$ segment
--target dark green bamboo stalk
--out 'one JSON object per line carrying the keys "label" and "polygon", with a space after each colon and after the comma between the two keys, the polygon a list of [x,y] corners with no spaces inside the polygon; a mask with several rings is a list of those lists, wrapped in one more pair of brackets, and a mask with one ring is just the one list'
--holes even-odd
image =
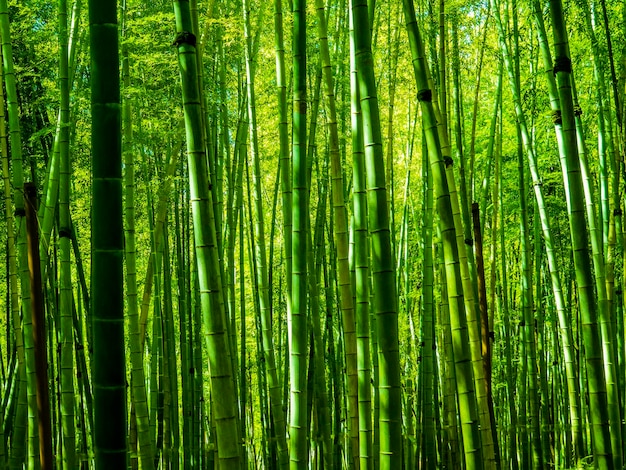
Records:
{"label": "dark green bamboo stalk", "polygon": [[282,0],[274,0],[274,9],[275,50],[276,62],[276,88],[278,107],[279,159],[279,164],[281,168],[281,196],[283,220],[283,237],[286,287],[285,292],[287,313],[291,311],[292,302],[291,298],[292,292],[292,239],[291,235],[293,222],[292,203],[292,172],[289,146],[287,95],[287,86],[285,68],[285,52],[283,28]]}
{"label": "dark green bamboo stalk", "polygon": [[24,186],[24,201],[27,237],[29,280],[29,286],[31,297],[31,312],[24,312],[24,315],[32,315],[32,329],[35,360],[36,382],[37,415],[39,444],[39,464],[42,470],[48,470],[53,469],[51,416],[49,396],[48,365],[46,343],[45,315],[43,301],[43,291],[41,279],[41,271],[37,219],[37,192],[34,183],[28,181]]}
{"label": "dark green bamboo stalk", "polygon": [[435,374],[435,337],[434,280],[433,247],[433,181],[432,174],[428,164],[428,159],[424,158],[422,168],[422,179],[425,183],[425,197],[423,225],[422,229],[423,259],[423,272],[422,311],[423,317],[422,338],[421,342],[422,348],[423,380],[424,393],[423,408],[423,421],[424,436],[423,461],[428,469],[436,464],[435,413],[436,402],[434,398]]}
{"label": "dark green bamboo stalk", "polygon": [[[530,250],[530,240],[528,206],[525,196],[527,194],[526,187],[522,147],[518,151],[518,162],[520,202],[520,273],[522,320],[520,324],[522,332],[521,339],[520,355],[525,362],[523,366],[526,373],[524,378],[528,386],[526,393],[527,400],[523,404],[528,412],[524,415],[529,416],[529,425],[526,429],[530,434],[530,440],[532,448],[532,466],[543,466],[544,459],[541,446],[539,422],[539,404],[537,392],[537,380],[538,376],[536,356],[535,327],[533,312],[532,272]],[[525,441],[521,447],[527,448]]]}
{"label": "dark green bamboo stalk", "polygon": [[[28,260],[26,237],[24,198],[22,190],[24,183],[24,174],[22,158],[22,140],[21,136],[19,108],[8,7],[6,0],[0,0],[0,32],[2,39],[2,53],[4,72],[3,76],[6,89],[6,102],[9,121],[9,140],[11,151],[11,164],[13,192],[13,200],[17,242],[18,266],[19,271],[21,307],[22,312],[29,312],[31,308],[31,302],[30,291],[27,287],[29,283]],[[37,409],[35,389],[35,368],[32,326],[31,317],[24,313],[22,329],[24,348],[26,382],[22,392],[26,397],[28,409],[27,458],[34,460],[38,454],[38,442]],[[15,461],[19,460],[20,444],[17,445],[15,457]]]}
{"label": "dark green bamboo stalk", "polygon": [[170,464],[168,468],[175,470],[179,470],[180,436],[179,413],[179,395],[178,382],[179,372],[176,351],[180,349],[180,345],[176,345],[176,337],[174,333],[174,326],[172,292],[172,276],[169,249],[168,234],[167,228],[164,233],[164,251],[163,256],[164,274],[163,278],[164,294],[163,324],[164,338],[164,356],[167,362],[167,377],[166,379],[169,390],[169,412],[170,416],[169,420],[170,442]]}
{"label": "dark green bamboo stalk", "polygon": [[[49,162],[44,187],[42,202],[39,208],[39,215],[41,227],[41,233],[40,250],[45,273],[48,268],[47,262],[51,236],[54,223],[59,194],[60,163],[61,139],[63,135],[68,134],[64,139],[69,139],[69,129],[62,128],[63,112],[60,108],[57,120],[57,125],[52,148],[52,156]],[[76,0],[73,7],[71,25],[68,32],[67,23],[67,5],[63,8],[64,14],[59,9],[59,18],[66,17],[63,26],[65,30],[63,42],[61,39],[61,31],[59,37],[61,53],[66,56],[63,76],[59,76],[60,84],[68,88],[67,94],[71,90],[75,69],[75,60],[72,60],[76,53],[77,42],[75,37],[78,31],[82,0]],[[69,125],[67,120],[64,125]],[[65,106],[69,108],[69,103]]]}
{"label": "dark green bamboo stalk", "polygon": [[504,325],[505,370],[509,415],[508,444],[509,460],[512,470],[516,470],[519,468],[517,438],[517,412],[515,400],[515,370],[513,367],[513,359],[515,347],[512,340],[511,325],[511,317],[509,309],[508,284],[507,261],[507,251],[505,241],[503,191],[503,184],[502,177],[503,157],[501,152],[498,151],[496,165],[496,181],[498,184],[498,189],[497,198],[500,202],[499,207],[499,218],[501,222],[501,226],[499,232],[500,264],[499,268],[500,284],[500,294],[498,298],[502,320]]}
{"label": "dark green bamboo stalk", "polygon": [[117,0],[100,1],[89,0],[91,69],[92,135],[92,171],[93,175],[92,192],[92,306],[93,336],[92,383],[94,394],[94,442],[96,458],[96,468],[125,468],[127,464],[127,444],[126,389],[124,335],[122,194],[120,94],[117,13]]}
{"label": "dark green bamboo stalk", "polygon": [[[27,434],[26,409],[26,376],[24,343],[20,315],[20,302],[18,284],[18,255],[16,250],[15,221],[12,202],[11,179],[9,168],[9,155],[6,122],[4,94],[0,94],[0,149],[2,161],[5,203],[5,216],[7,228],[7,256],[9,299],[12,326],[15,338],[14,345],[17,355],[17,377],[16,384],[17,390],[15,402],[17,402],[15,414],[8,462],[11,469],[21,466],[24,459],[24,446]],[[4,83],[4,66],[0,70],[0,83]]]}

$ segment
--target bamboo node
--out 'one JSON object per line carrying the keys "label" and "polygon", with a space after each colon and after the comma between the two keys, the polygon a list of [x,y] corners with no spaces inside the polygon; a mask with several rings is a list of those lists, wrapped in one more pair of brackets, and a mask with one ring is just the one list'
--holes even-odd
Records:
{"label": "bamboo node", "polygon": [[552,119],[554,125],[562,125],[562,118],[561,111],[559,110],[554,110],[551,115]]}
{"label": "bamboo node", "polygon": [[447,156],[443,158],[446,168],[447,168],[452,166],[454,162],[452,158],[448,156]]}
{"label": "bamboo node", "polygon": [[418,101],[425,102],[431,102],[432,100],[432,90],[430,89],[422,89],[417,92],[417,97]]}
{"label": "bamboo node", "polygon": [[67,238],[71,239],[71,232],[70,230],[66,228],[62,228],[61,230],[60,228],[58,233],[60,238]]}
{"label": "bamboo node", "polygon": [[180,31],[176,36],[172,45],[175,46],[179,46],[183,44],[187,44],[194,47],[196,46],[196,37],[193,33],[186,31]]}
{"label": "bamboo node", "polygon": [[565,56],[555,58],[553,70],[554,75],[560,72],[572,73],[572,63],[570,57]]}
{"label": "bamboo node", "polygon": [[579,104],[575,104],[577,105],[574,105],[574,115],[578,117],[582,115],[583,112],[581,107]]}

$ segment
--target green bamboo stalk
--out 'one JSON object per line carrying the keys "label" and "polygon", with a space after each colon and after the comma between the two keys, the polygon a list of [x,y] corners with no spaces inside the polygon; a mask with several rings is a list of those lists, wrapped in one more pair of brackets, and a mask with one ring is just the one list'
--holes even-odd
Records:
{"label": "green bamboo stalk", "polygon": [[[44,185],[43,197],[38,212],[41,225],[40,250],[45,273],[48,268],[48,256],[52,231],[55,220],[56,209],[59,196],[60,177],[61,141],[62,135],[66,133],[69,137],[69,129],[63,129],[63,111],[59,109],[57,120],[56,130],[52,147],[52,158],[50,158]],[[76,53],[77,42],[75,38],[80,26],[80,13],[82,0],[75,0],[72,10],[72,18],[69,32],[67,28],[67,4],[62,14],[59,9],[59,17],[66,18],[63,26],[65,30],[63,43],[59,46],[64,49],[59,53],[66,56],[64,78],[59,77],[62,82],[67,82],[68,94],[72,87],[75,71],[75,60],[72,60]],[[67,120],[64,125],[69,125]]]}
{"label": "green bamboo stalk", "polygon": [[[169,156],[169,161],[162,177],[162,181],[158,191],[158,200],[156,214],[152,222],[153,237],[156,243],[155,250],[159,249],[163,241],[163,234],[167,212],[169,208],[170,196],[174,174],[176,170],[183,143],[182,138],[174,147]],[[154,260],[150,256],[145,276],[139,316],[139,339],[142,350],[143,349],[146,337],[146,331],[154,277],[153,278]],[[147,172],[144,167],[144,173],[148,179]],[[146,159],[144,154],[144,165]]]}
{"label": "green bamboo stalk", "polygon": [[327,175],[321,175],[319,188],[318,205],[313,240],[309,229],[308,243],[310,248],[308,252],[308,262],[309,272],[313,274],[308,276],[309,284],[311,316],[311,352],[314,374],[313,401],[315,405],[315,411],[317,433],[320,437],[318,446],[321,450],[321,462],[325,468],[333,468],[333,456],[331,440],[331,424],[324,356],[321,352],[325,351],[321,325],[320,292],[319,287],[325,249],[324,242],[324,236],[327,200]]}
{"label": "green bamboo stalk", "polygon": [[367,203],[363,135],[363,126],[354,49],[354,37],[352,31],[352,16],[350,16],[350,63],[351,69],[350,73],[353,179],[354,233],[355,305],[357,336],[357,353],[359,432],[359,465],[362,470],[373,470],[372,423],[372,403],[370,346],[369,281],[369,246],[367,220]]}
{"label": "green bamboo stalk", "polygon": [[422,322],[422,354],[424,397],[423,426],[424,438],[423,461],[427,469],[436,464],[435,416],[434,409],[437,405],[433,398],[435,383],[435,343],[434,278],[433,251],[433,180],[432,173],[428,167],[428,161],[424,157],[422,167],[422,179],[425,183],[426,192],[425,203],[423,207],[423,222],[422,231],[423,259]]}
{"label": "green bamboo stalk", "polygon": [[[607,398],[614,462],[618,469],[621,465],[623,451],[621,417],[619,385],[620,380],[617,370],[618,359],[615,341],[616,321],[612,311],[614,292],[611,279],[614,275],[615,225],[614,214],[609,214],[609,166],[615,180],[616,174],[612,125],[609,112],[605,111],[604,101],[607,94],[602,70],[601,57],[597,40],[592,26],[590,10],[587,2],[580,2],[584,12],[586,28],[592,44],[592,59],[594,66],[594,81],[597,90],[598,118],[598,150],[600,161],[600,200],[599,223],[596,219],[595,205],[593,200],[594,188],[588,163],[584,132],[581,116],[582,111],[578,103],[574,82],[572,78],[572,94],[576,139],[585,203],[586,212],[592,251],[593,269],[599,310],[598,314],[600,326],[607,390]],[[617,207],[620,201],[614,185],[611,203]],[[554,80],[554,75],[548,79]],[[556,83],[552,89],[556,90]]]}
{"label": "green bamboo stalk", "polygon": [[302,0],[293,0],[293,127],[292,150],[292,184],[293,198],[292,215],[293,219],[292,234],[292,285],[291,312],[288,321],[290,356],[290,469],[295,470],[302,467],[307,460],[306,451],[307,447],[306,384],[307,344],[308,332],[306,316],[307,308],[307,268],[306,261],[307,239],[306,235],[308,212],[307,161],[306,145],[307,133],[306,123],[307,115],[306,74],[306,2]]}
{"label": "green bamboo stalk", "polygon": [[[5,206],[5,217],[7,228],[7,254],[9,301],[12,324],[15,340],[14,345],[17,355],[17,379],[16,383],[17,407],[11,441],[9,464],[11,469],[21,466],[24,459],[24,446],[27,434],[26,411],[26,379],[24,343],[20,317],[20,303],[18,283],[18,256],[16,251],[15,222],[12,200],[11,181],[7,136],[4,93],[0,93],[0,149],[2,160]],[[0,83],[4,83],[4,69],[3,66],[0,70]],[[0,58],[3,50],[0,47]]]}
{"label": "green bamboo stalk", "polygon": [[509,454],[508,460],[511,464],[512,470],[516,470],[519,468],[517,439],[517,422],[518,417],[515,400],[515,371],[513,367],[514,343],[513,345],[511,330],[511,317],[509,309],[508,284],[507,259],[507,246],[505,242],[504,212],[502,175],[503,169],[503,157],[501,152],[498,152],[496,163],[496,181],[498,183],[498,191],[497,198],[500,202],[499,207],[501,226],[499,232],[500,258],[499,274],[500,278],[500,292],[499,299],[501,315],[504,324],[505,358],[505,374],[507,386],[507,391],[509,418],[508,440],[509,444],[508,450]]}
{"label": "green bamboo stalk", "polygon": [[161,288],[161,269],[162,263],[161,250],[156,248],[154,242],[154,237],[152,237],[152,248],[150,257],[154,259],[154,273],[153,273],[155,289],[153,310],[151,356],[151,387],[150,385],[152,415],[150,421],[154,423],[153,428],[154,432],[153,437],[155,444],[154,463],[153,467],[158,468],[161,463],[165,466],[164,445],[164,417],[165,412],[164,403],[165,399],[164,366],[163,330],[162,313]]}
{"label": "green bamboo stalk", "polygon": [[401,407],[402,403],[401,396],[397,301],[394,266],[389,227],[389,217],[378,101],[371,48],[371,35],[366,1],[356,0],[351,4],[351,12],[353,19],[356,65],[363,121],[368,210],[368,221],[372,250],[371,268],[373,301],[372,306],[372,313],[376,318],[379,364],[379,379],[378,392],[381,406],[379,419],[380,441],[380,469],[397,468],[401,465]]}
{"label": "green bamboo stalk", "polygon": [[[526,400],[524,404],[527,411],[524,415],[529,417],[529,426],[525,429],[530,435],[530,440],[532,448],[532,466],[538,468],[543,465],[544,459],[541,446],[539,422],[539,404],[537,390],[537,380],[538,376],[536,356],[535,327],[534,314],[533,316],[534,302],[532,288],[532,273],[530,249],[530,241],[528,207],[526,199],[523,195],[527,194],[526,187],[523,160],[523,152],[520,147],[518,154],[518,169],[520,202],[520,280],[522,319],[520,324],[522,328],[520,354],[525,362],[523,366],[525,372],[523,376],[529,387],[524,386],[526,393]],[[527,440],[523,440],[522,448],[526,448]]]}
{"label": "green bamboo stalk", "polygon": [[[189,274],[186,268],[186,254],[184,250],[184,234],[181,221],[179,197],[175,197],[174,203],[175,240],[176,254],[176,266],[178,289],[179,326],[181,369],[181,376],[182,424],[182,437],[183,469],[191,470],[193,461],[192,448],[192,434],[193,412],[194,405],[192,401],[193,368],[191,362],[191,336],[190,332],[191,318],[190,297],[188,288]],[[180,194],[181,187],[177,185],[176,194]]]}
{"label": "green bamboo stalk", "polygon": [[205,147],[202,130],[202,111],[198,87],[196,57],[196,37],[193,33],[189,3],[185,1],[174,1],[177,35],[175,42],[177,47],[181,77],[187,141],[190,192],[194,229],[195,248],[206,345],[208,351],[209,369],[211,380],[212,397],[220,406],[213,406],[216,428],[218,466],[225,468],[239,468],[241,464],[241,452],[237,395],[233,373],[223,292],[218,250],[216,239],[216,223],[214,214],[213,196],[208,175]]}
{"label": "green bamboo stalk", "polygon": [[168,231],[166,227],[164,232],[163,271],[164,306],[163,313],[164,348],[167,367],[167,376],[166,380],[169,391],[169,404],[170,454],[170,463],[169,468],[173,470],[178,470],[179,466],[180,433],[179,416],[179,389],[178,385],[179,369],[176,352],[181,346],[176,344],[176,337],[174,333],[174,320],[172,294],[172,276],[169,250]]}
{"label": "green bamboo stalk", "polygon": [[59,0],[59,48],[60,52],[59,69],[60,92],[59,133],[59,158],[60,162],[59,193],[59,235],[60,267],[60,376],[62,444],[62,467],[66,470],[71,470],[75,468],[75,454],[76,440],[74,422],[75,417],[74,408],[74,374],[72,304],[71,256],[70,197],[70,187],[71,171],[69,141],[70,133],[69,86],[68,57],[67,0]]}
{"label": "green bamboo stalk", "polygon": [[[450,157],[451,151],[447,128],[433,91],[433,97],[432,101],[446,174],[449,191],[457,242],[467,321],[471,354],[479,416],[481,428],[482,444],[485,461],[488,466],[499,466],[499,451],[495,429],[495,420],[491,393],[484,365],[481,348],[482,342],[481,337],[487,337],[489,332],[485,331],[481,333],[481,327],[478,300],[478,288],[476,266],[473,250],[468,250],[467,245],[472,243],[471,221],[469,211],[465,206],[460,207],[453,169],[453,161]],[[431,84],[430,71],[425,67],[425,80]],[[467,200],[466,196],[461,195],[461,200]],[[462,156],[462,145],[460,147]]]}
{"label": "green bamboo stalk", "polygon": [[[598,322],[598,314],[602,324],[604,313],[597,303],[605,298],[600,292],[598,296],[594,293],[594,281],[588,244],[588,235],[585,218],[583,186],[578,154],[571,82],[572,65],[569,55],[568,39],[560,0],[550,0],[550,11],[553,24],[553,32],[555,56],[555,64],[553,69],[556,79],[560,103],[565,159],[563,173],[567,172],[566,193],[569,193],[569,216],[572,248],[576,277],[577,292],[579,300],[588,377],[588,388],[592,428],[594,455],[598,468],[622,467],[621,446],[613,450],[609,436],[619,432],[619,408],[612,406],[609,411],[607,401],[607,385],[610,390],[603,364],[613,362],[612,349],[603,351]],[[608,356],[603,358],[603,352],[609,352]],[[613,429],[608,428],[613,421]]]}
{"label": "green bamboo stalk", "polygon": [[468,322],[465,311],[468,306],[464,299],[464,293],[469,296],[472,288],[464,289],[461,280],[461,272],[459,247],[457,241],[458,234],[453,212],[455,208],[448,185],[454,179],[446,178],[442,150],[432,98],[432,92],[429,84],[421,37],[416,21],[414,8],[412,0],[403,0],[406,25],[412,54],[413,65],[428,147],[428,155],[433,177],[433,187],[436,195],[446,267],[446,284],[448,291],[450,323],[452,330],[454,358],[455,364],[463,446],[466,465],[470,468],[481,468],[483,464],[482,449],[479,435],[476,394],[472,369],[473,356],[470,350],[470,339],[468,333]]}
{"label": "green bamboo stalk", "polygon": [[37,191],[34,183],[28,181],[24,186],[24,201],[27,236],[29,281],[29,287],[32,301],[31,306],[33,340],[35,360],[37,412],[37,419],[39,431],[39,467],[43,470],[49,470],[53,468],[52,443],[52,438],[49,383],[47,370],[48,364],[46,342],[45,314],[43,302],[43,289],[42,285],[37,220]]}
{"label": "green bamboo stalk", "polygon": [[285,264],[286,288],[285,292],[287,313],[291,315],[292,297],[292,239],[291,235],[293,222],[292,205],[292,183],[291,162],[289,148],[287,94],[287,86],[285,68],[285,52],[283,28],[282,0],[274,0],[274,26],[276,74],[276,89],[278,109],[279,157],[279,164],[281,168],[281,195],[283,222],[283,241]]}
{"label": "green bamboo stalk", "polygon": [[460,449],[463,445],[459,441],[459,432],[460,425],[457,400],[456,399],[456,376],[454,352],[452,341],[452,335],[445,266],[444,252],[441,248],[441,231],[437,225],[437,237],[434,241],[433,248],[437,264],[437,269],[440,274],[440,283],[441,288],[440,299],[440,322],[442,330],[442,337],[444,359],[443,360],[443,374],[444,400],[443,409],[444,413],[443,422],[443,429],[445,433],[445,440],[447,444],[444,449],[442,461],[451,468],[462,466],[462,455]]}
{"label": "green bamboo stalk", "polygon": [[[20,188],[13,191],[13,200],[17,242],[18,265],[21,288],[20,292],[22,312],[30,312],[31,306],[31,300],[29,288],[28,257],[27,252],[24,201],[22,190],[24,182],[22,155],[22,143],[20,127],[19,108],[10,29],[7,0],[0,0],[0,31],[2,42],[2,52],[7,111],[9,120],[9,140],[11,151],[12,184],[14,188]],[[24,346],[26,390],[21,393],[26,393],[28,409],[27,462],[32,462],[32,467],[39,452],[38,445],[37,407],[35,389],[35,374],[34,351],[32,336],[32,323],[29,315],[24,314],[22,330]],[[16,451],[20,453],[19,443]]]}
{"label": "green bamboo stalk", "polygon": [[[240,363],[241,377],[239,381],[242,414],[242,418],[247,418],[247,393],[248,387],[252,391],[248,386],[247,363],[247,330],[246,319],[245,296],[245,283],[244,248],[244,218],[242,213],[239,218],[239,289],[241,300],[240,320],[241,324],[240,330],[241,338],[240,345],[241,349],[240,356],[241,356]],[[241,432],[244,437],[243,444],[249,442],[247,432],[248,427],[246,419],[241,419]],[[244,452],[243,458],[244,468],[248,468],[247,464],[249,451],[251,449],[247,448]],[[243,212],[242,203],[235,206],[237,212]],[[239,159],[238,168],[242,168],[242,159]],[[238,170],[238,175],[242,174],[242,170]],[[236,187],[241,188],[241,183]],[[238,195],[241,191],[237,191]]]}

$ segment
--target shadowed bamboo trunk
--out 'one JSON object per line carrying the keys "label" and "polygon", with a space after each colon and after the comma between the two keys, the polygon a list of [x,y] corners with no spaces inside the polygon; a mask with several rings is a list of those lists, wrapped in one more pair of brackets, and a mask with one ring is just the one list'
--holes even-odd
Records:
{"label": "shadowed bamboo trunk", "polygon": [[117,0],[90,0],[89,5],[91,68],[92,135],[91,141],[93,182],[92,187],[92,313],[93,343],[92,374],[94,397],[94,441],[97,469],[114,468],[125,468],[127,464],[127,427],[124,334],[122,201],[120,91],[117,15]]}
{"label": "shadowed bamboo trunk", "polygon": [[51,470],[53,466],[53,454],[51,420],[51,414],[49,398],[48,362],[47,358],[45,318],[39,249],[39,243],[37,215],[37,192],[34,183],[29,182],[24,185],[24,200],[26,224],[28,253],[28,266],[30,278],[29,286],[31,297],[31,312],[24,312],[24,315],[32,315],[33,338],[35,359],[37,407],[37,417],[39,433],[39,464],[42,470]]}
{"label": "shadowed bamboo trunk", "polygon": [[[154,456],[153,444],[149,431],[149,417],[143,361],[143,342],[140,337],[139,316],[137,298],[136,248],[135,239],[135,166],[130,93],[128,93],[123,102],[122,114],[124,138],[124,190],[125,258],[126,272],[125,276],[126,290],[127,316],[129,323],[128,341],[130,352],[130,359],[131,393],[137,425],[137,436],[139,447],[139,458],[144,469],[152,469]],[[130,67],[127,46],[122,46],[122,76],[124,88],[129,90],[131,85],[130,74]],[[127,37],[127,28],[125,22],[128,20],[124,9],[122,36]]]}

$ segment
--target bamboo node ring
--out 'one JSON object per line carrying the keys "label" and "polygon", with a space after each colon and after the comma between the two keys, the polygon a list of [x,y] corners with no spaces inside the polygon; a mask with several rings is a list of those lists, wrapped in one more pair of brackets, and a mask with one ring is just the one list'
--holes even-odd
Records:
{"label": "bamboo node ring", "polygon": [[572,73],[572,63],[570,57],[565,56],[555,58],[553,72],[555,75],[560,72]]}
{"label": "bamboo node ring", "polygon": [[196,36],[192,33],[188,31],[180,31],[176,36],[172,45],[175,46],[179,46],[183,44],[187,44],[191,46],[196,46]]}
{"label": "bamboo node ring", "polygon": [[422,89],[417,92],[417,97],[418,101],[425,102],[431,102],[432,100],[432,90],[430,89]]}

